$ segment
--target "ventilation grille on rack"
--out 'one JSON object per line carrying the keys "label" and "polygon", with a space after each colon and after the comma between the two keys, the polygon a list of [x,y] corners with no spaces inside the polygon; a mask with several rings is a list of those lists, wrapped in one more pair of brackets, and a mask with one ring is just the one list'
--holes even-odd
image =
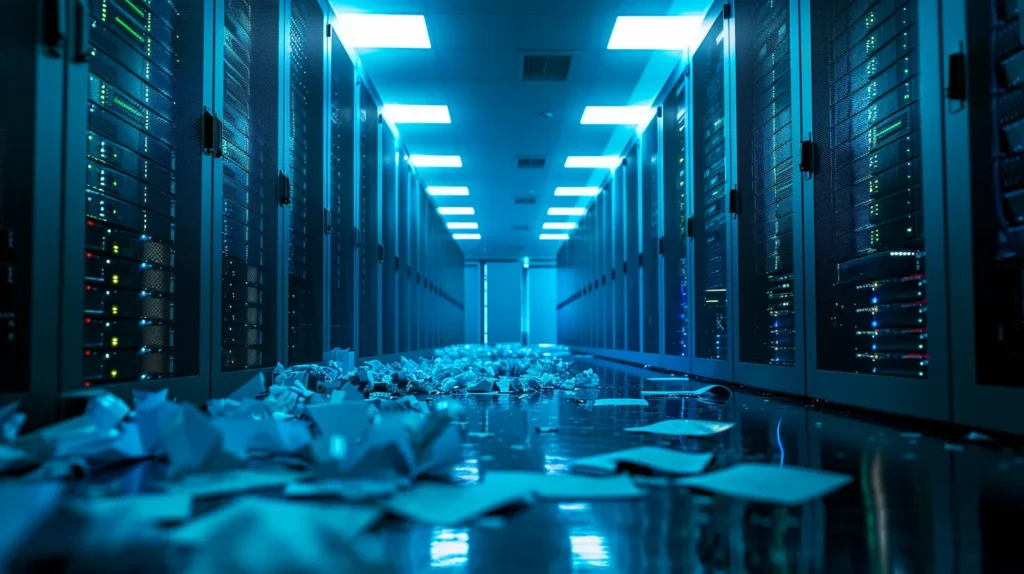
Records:
{"label": "ventilation grille on rack", "polygon": [[513,202],[517,205],[531,205],[536,204],[536,198],[528,196],[524,196],[520,197],[516,197]]}
{"label": "ventilation grille on rack", "polygon": [[572,60],[571,54],[524,54],[522,60],[522,80],[527,81],[567,81]]}
{"label": "ventilation grille on rack", "polygon": [[519,157],[517,160],[518,169],[543,169],[546,165],[546,159],[539,157]]}

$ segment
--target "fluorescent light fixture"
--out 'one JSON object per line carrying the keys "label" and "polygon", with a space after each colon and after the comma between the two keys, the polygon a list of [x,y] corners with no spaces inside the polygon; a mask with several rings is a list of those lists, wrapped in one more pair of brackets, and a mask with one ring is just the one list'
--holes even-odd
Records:
{"label": "fluorescent light fixture", "polygon": [[622,159],[618,156],[567,156],[564,166],[565,168],[614,169],[620,165]]}
{"label": "fluorescent light fixture", "polygon": [[647,123],[656,111],[649,106],[639,105],[632,106],[586,106],[580,121],[581,125],[638,125]]}
{"label": "fluorescent light fixture", "polygon": [[336,28],[343,43],[350,48],[390,48],[429,49],[431,46],[424,15],[407,15],[347,13],[337,16]]}
{"label": "fluorescent light fixture", "polygon": [[475,213],[474,208],[470,207],[439,207],[437,210],[440,215],[474,215]]}
{"label": "fluorescent light fixture", "polygon": [[384,104],[383,115],[395,124],[451,124],[448,106],[444,105],[416,105],[394,104]]}
{"label": "fluorescent light fixture", "polygon": [[694,40],[694,34],[701,18],[690,16],[618,16],[606,49],[615,50],[685,50]]}
{"label": "fluorescent light fixture", "polygon": [[580,216],[585,215],[586,209],[582,207],[553,207],[548,209],[547,215],[552,216]]}
{"label": "fluorescent light fixture", "polygon": [[544,222],[542,228],[548,230],[572,230],[576,229],[577,225],[575,222]]}
{"label": "fluorescent light fixture", "polygon": [[562,233],[543,233],[539,235],[539,240],[568,240],[570,235]]}
{"label": "fluorescent light fixture", "polygon": [[474,222],[447,222],[447,228],[451,230],[475,230],[479,228],[478,223]]}
{"label": "fluorescent light fixture", "polygon": [[601,188],[597,187],[556,187],[554,194],[556,196],[575,196],[590,197],[598,195],[601,191]]}
{"label": "fluorescent light fixture", "polygon": [[482,236],[478,233],[456,233],[451,236],[456,240],[480,240]]}
{"label": "fluorescent light fixture", "polygon": [[427,186],[426,191],[430,196],[468,196],[469,192],[468,187],[448,186]]}
{"label": "fluorescent light fixture", "polygon": [[462,168],[462,163],[461,156],[453,155],[427,155],[411,154],[408,161],[414,166],[418,168],[441,168],[445,167],[454,168]]}

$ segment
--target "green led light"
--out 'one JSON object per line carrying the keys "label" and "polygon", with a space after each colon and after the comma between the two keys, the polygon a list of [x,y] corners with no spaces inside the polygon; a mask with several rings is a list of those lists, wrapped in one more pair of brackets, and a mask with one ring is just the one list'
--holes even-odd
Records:
{"label": "green led light", "polygon": [[142,35],[141,35],[130,27],[130,26],[117,16],[113,19],[140,42],[145,42],[145,40]]}
{"label": "green led light", "polygon": [[139,8],[129,0],[124,0],[122,1],[126,4],[142,17],[145,17],[145,13]]}

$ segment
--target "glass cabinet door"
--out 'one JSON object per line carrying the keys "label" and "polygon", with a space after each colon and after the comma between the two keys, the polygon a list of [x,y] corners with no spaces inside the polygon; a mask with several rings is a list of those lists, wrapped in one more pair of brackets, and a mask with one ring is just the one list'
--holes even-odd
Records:
{"label": "glass cabinet door", "polygon": [[359,98],[359,177],[360,185],[359,192],[360,250],[358,315],[359,321],[357,348],[359,357],[372,357],[378,354],[377,342],[378,338],[379,261],[378,190],[378,134],[379,128],[377,107],[369,92],[360,83]]}
{"label": "glass cabinet door", "polygon": [[688,70],[671,91],[663,105],[663,158],[664,178],[662,208],[664,235],[663,267],[664,271],[664,336],[665,342],[663,366],[671,370],[689,372],[689,337],[687,283],[689,242],[687,223],[688,213],[687,200],[688,188],[687,179],[689,175],[687,167]]}
{"label": "glass cabinet door", "polygon": [[388,125],[381,124],[381,213],[383,248],[381,302],[380,307],[382,319],[381,326],[381,334],[382,346],[379,353],[386,355],[397,352],[396,295],[397,225],[397,184],[398,186],[395,139]]}
{"label": "glass cabinet door", "polygon": [[[641,136],[640,158],[641,186],[641,265],[639,270],[642,282],[642,314],[641,318],[642,352],[651,355],[658,355],[660,351],[660,303],[659,272],[660,256],[659,252],[660,222],[659,171],[660,117],[654,117]],[[647,363],[657,362],[658,357],[648,358]]]}
{"label": "glass cabinet door", "polygon": [[623,268],[623,276],[625,288],[626,320],[626,351],[640,352],[640,330],[642,326],[640,299],[640,273],[639,260],[641,231],[640,226],[640,216],[639,161],[638,148],[634,145],[627,154],[625,166],[621,171],[623,179],[622,189],[624,196],[624,246],[625,264]]}
{"label": "glass cabinet door", "polygon": [[356,284],[356,272],[357,268],[355,234],[356,227],[354,186],[355,138],[355,70],[338,36],[334,34],[331,39],[329,124],[330,134],[330,202],[332,231],[330,237],[329,282],[330,310],[329,348],[354,349],[355,342]]}

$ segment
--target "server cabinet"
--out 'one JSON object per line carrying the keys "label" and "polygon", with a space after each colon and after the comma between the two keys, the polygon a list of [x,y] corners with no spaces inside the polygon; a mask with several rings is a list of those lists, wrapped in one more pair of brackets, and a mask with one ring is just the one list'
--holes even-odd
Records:
{"label": "server cabinet", "polygon": [[382,302],[380,306],[382,319],[381,337],[382,343],[380,353],[385,355],[397,352],[398,327],[397,322],[397,268],[398,264],[397,241],[397,219],[398,165],[396,158],[396,140],[388,125],[382,125],[381,152],[381,211],[383,244],[382,283]]}
{"label": "server cabinet", "polygon": [[624,202],[624,254],[623,275],[625,287],[626,319],[626,351],[640,352],[640,333],[643,323],[641,315],[640,270],[639,265],[642,233],[640,215],[640,186],[639,153],[638,146],[634,145],[627,153],[622,171]]}
{"label": "server cabinet", "polygon": [[799,34],[792,33],[799,25],[799,5],[789,0],[750,0],[735,3],[735,68],[736,183],[739,205],[734,228],[733,289],[736,311],[733,315],[736,346],[734,381],[747,385],[795,394],[804,394],[803,270],[801,180],[795,176],[800,153],[800,92],[799,53]]}
{"label": "server cabinet", "polygon": [[286,200],[290,210],[287,236],[289,258],[287,303],[288,307],[288,360],[290,364],[317,362],[323,357],[323,267],[324,243],[323,239],[324,147],[324,64],[326,23],[323,10],[316,0],[290,0],[286,30],[289,46],[287,65],[287,104],[288,122]]}
{"label": "server cabinet", "polygon": [[732,380],[732,334],[730,328],[730,278],[729,255],[732,250],[732,219],[735,209],[735,196],[731,192],[732,120],[730,116],[732,88],[728,72],[728,27],[719,4],[705,18],[703,39],[693,54],[692,63],[694,92],[692,97],[694,126],[693,143],[693,288],[691,302],[693,354],[691,371],[695,374],[725,380]]}
{"label": "server cabinet", "polygon": [[641,252],[639,256],[638,269],[641,279],[642,315],[642,350],[647,356],[644,363],[651,364],[660,362],[660,290],[659,286],[660,248],[660,170],[661,106],[641,136],[639,154],[641,183],[640,187],[641,199]]}
{"label": "server cabinet", "polygon": [[689,312],[688,284],[689,268],[688,212],[690,170],[687,156],[688,150],[688,122],[689,68],[687,68],[673,88],[669,91],[663,104],[663,136],[662,140],[664,177],[662,206],[664,247],[663,259],[664,303],[664,352],[661,366],[671,370],[685,373],[690,371]]}
{"label": "server cabinet", "polygon": [[[1001,431],[1024,433],[1024,423],[1017,408],[1024,397],[1024,384],[1020,375],[1024,362],[1024,199],[1024,183],[1020,167],[1024,159],[1024,139],[1021,130],[1024,107],[1020,102],[1024,91],[1024,43],[1020,38],[1022,8],[1014,1],[993,0],[981,2],[943,2],[943,53],[949,87],[944,108],[946,136],[945,162],[947,183],[950,325],[953,392],[952,411],[955,422]],[[933,324],[930,305],[928,323]],[[928,299],[935,301],[930,289]],[[930,251],[928,269],[932,267]]]}
{"label": "server cabinet", "polygon": [[602,260],[599,264],[599,272],[601,273],[602,289],[604,293],[603,309],[603,320],[604,340],[602,348],[609,349],[615,349],[616,300],[614,276],[611,272],[615,266],[614,247],[614,221],[613,194],[611,181],[606,181],[597,200],[602,204],[603,222],[600,233],[600,240],[603,246]]}
{"label": "server cabinet", "polygon": [[625,219],[624,198],[625,194],[623,187],[625,170],[620,167],[612,171],[611,175],[612,219],[613,223],[612,228],[613,232],[612,243],[613,256],[610,277],[614,284],[614,296],[615,300],[614,313],[614,350],[626,350],[626,333],[628,329],[626,323],[626,293],[624,268],[626,259],[624,247],[625,235],[624,225]]}
{"label": "server cabinet", "polygon": [[212,396],[227,396],[261,369],[269,370],[284,358],[280,326],[285,318],[280,301],[283,256],[279,239],[286,215],[278,191],[283,152],[280,118],[284,53],[281,7],[276,3],[254,3],[244,0],[215,1],[214,86],[213,112],[222,122],[222,147],[214,155],[213,217],[212,326]]}
{"label": "server cabinet", "polygon": [[[78,155],[81,164],[83,133],[74,134],[68,149],[63,138],[69,102],[66,97],[65,70],[68,66],[83,75],[87,66],[80,58],[87,55],[83,40],[63,2],[17,2],[5,8],[4,18],[0,22],[0,51],[5,55],[0,77],[8,88],[0,94],[0,203],[0,360],[7,370],[0,391],[0,403],[19,400],[31,426],[43,425],[53,419],[62,348],[56,344],[60,322],[58,301],[69,295],[79,299],[83,291],[77,278],[71,292],[62,292],[61,266],[53,264],[61,258],[60,212],[63,182],[60,167],[69,153]],[[73,363],[81,363],[82,348],[75,346],[64,354]],[[81,260],[81,235],[77,236],[78,247],[72,252],[76,261]],[[77,328],[83,323],[80,313],[69,322]],[[68,187],[69,192],[80,198],[82,187]],[[84,113],[76,109],[78,120],[84,122]]]}
{"label": "server cabinet", "polygon": [[807,289],[806,308],[814,312],[807,338],[808,395],[867,408],[938,419],[948,418],[949,407],[946,294],[945,219],[942,182],[942,126],[938,36],[940,11],[936,2],[891,0],[867,3],[832,0],[806,3],[808,28],[803,34],[811,97],[805,97],[804,124],[812,126],[816,160],[813,179],[804,182]]}
{"label": "server cabinet", "polygon": [[338,35],[334,33],[330,40],[330,81],[329,85],[330,103],[330,179],[329,184],[330,194],[329,209],[332,229],[329,238],[329,258],[330,294],[329,315],[330,321],[329,348],[355,349],[358,316],[356,283],[360,262],[357,256],[357,236],[359,229],[356,219],[358,197],[355,165],[356,141],[358,137],[355,120],[355,70]]}
{"label": "server cabinet", "polygon": [[402,352],[410,350],[409,341],[409,318],[410,268],[409,264],[410,234],[411,227],[409,223],[410,190],[414,181],[405,155],[399,152],[398,173],[398,250],[397,271],[398,291],[397,296],[398,346],[397,351]]}
{"label": "server cabinet", "polygon": [[609,326],[612,303],[607,278],[607,271],[610,265],[608,252],[610,235],[608,228],[609,217],[608,208],[608,191],[607,186],[603,186],[600,194],[596,200],[594,209],[597,209],[597,240],[598,246],[595,264],[595,280],[598,287],[598,304],[599,314],[597,318],[598,337],[597,346],[603,349],[611,348]]}
{"label": "server cabinet", "polygon": [[358,105],[359,109],[359,213],[360,245],[358,336],[356,343],[357,357],[372,357],[378,354],[378,331],[380,272],[380,253],[378,216],[379,202],[379,138],[380,118],[375,102],[366,87],[359,81]]}
{"label": "server cabinet", "polygon": [[[212,229],[213,158],[224,153],[213,110],[213,1],[128,3],[121,0],[100,0],[74,6],[75,23],[88,23],[76,38],[74,64],[68,68],[67,155],[63,223],[63,277],[61,391],[66,396],[85,387],[103,387],[126,396],[133,389],[169,388],[172,396],[201,403],[209,396],[210,367],[211,235],[194,231]],[[41,341],[37,348],[54,344]]]}

